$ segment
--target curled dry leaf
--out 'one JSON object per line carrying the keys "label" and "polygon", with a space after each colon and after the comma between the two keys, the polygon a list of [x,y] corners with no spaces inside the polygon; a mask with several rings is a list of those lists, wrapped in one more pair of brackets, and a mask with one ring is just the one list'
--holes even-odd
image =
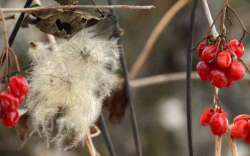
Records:
{"label": "curled dry leaf", "polygon": [[62,38],[70,38],[82,29],[85,28],[92,26],[99,22],[102,18],[92,15],[90,13],[78,11],[74,11],[66,10],[67,11],[59,10],[55,10],[51,11],[45,11],[41,12],[33,13],[27,16],[26,17],[23,23],[23,27],[28,27],[29,23],[34,25],[43,32],[49,34],[51,34],[57,37]]}
{"label": "curled dry leaf", "polygon": [[54,0],[57,2],[62,5],[75,5],[79,4],[79,0]]}
{"label": "curled dry leaf", "polygon": [[122,120],[125,115],[125,113],[128,103],[128,99],[125,90],[124,80],[122,79],[113,91],[112,91],[111,95],[104,100],[104,109],[108,111],[109,119],[112,123],[118,123]]}

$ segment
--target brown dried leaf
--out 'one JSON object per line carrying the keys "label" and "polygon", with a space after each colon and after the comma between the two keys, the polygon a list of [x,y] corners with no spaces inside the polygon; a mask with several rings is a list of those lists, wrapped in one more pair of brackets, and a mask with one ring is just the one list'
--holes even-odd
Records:
{"label": "brown dried leaf", "polygon": [[79,0],[54,0],[57,2],[62,5],[75,5],[79,4]]}
{"label": "brown dried leaf", "polygon": [[71,37],[82,29],[96,24],[97,23],[102,19],[100,18],[99,18],[86,12],[75,11],[71,11],[67,10],[66,11],[60,10],[55,10],[51,11],[46,11],[35,13],[26,17],[24,21],[23,26],[26,27],[30,24],[33,24],[43,32],[49,34],[51,34],[57,37],[62,38],[69,38]]}
{"label": "brown dried leaf", "polygon": [[121,80],[118,86],[113,91],[109,97],[107,97],[104,101],[104,109],[108,111],[109,115],[109,120],[113,123],[118,123],[124,118],[126,109],[128,104],[128,99],[125,90],[124,80]]}

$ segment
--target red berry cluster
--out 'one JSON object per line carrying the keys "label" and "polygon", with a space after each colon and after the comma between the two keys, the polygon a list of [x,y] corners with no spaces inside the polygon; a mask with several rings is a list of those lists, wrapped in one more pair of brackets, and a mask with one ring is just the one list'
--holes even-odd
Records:
{"label": "red berry cluster", "polygon": [[245,114],[241,114],[243,115],[240,115],[234,118],[234,119],[231,129],[231,137],[235,139],[240,139],[244,140],[247,144],[250,144],[250,116]]}
{"label": "red berry cluster", "polygon": [[200,122],[203,126],[210,126],[211,131],[213,135],[221,136],[226,133],[226,132],[228,128],[228,124],[227,113],[220,107],[214,108],[216,109],[209,108],[201,115]]}
{"label": "red berry cluster", "polygon": [[9,79],[8,87],[7,92],[4,92],[0,93],[0,117],[4,126],[10,128],[14,127],[17,123],[19,119],[19,115],[18,108],[20,107],[24,100],[27,95],[28,91],[28,83],[25,77],[21,76],[14,76]]}
{"label": "red berry cluster", "polygon": [[204,81],[208,80],[214,86],[220,88],[230,87],[233,83],[235,81],[240,80],[244,77],[245,73],[245,69],[243,65],[238,61],[244,54],[244,46],[242,42],[236,39],[234,39],[229,41],[222,45],[220,41],[220,43],[216,42],[212,42],[209,44],[205,41],[201,42],[197,47],[197,54],[200,60],[197,65],[196,68],[201,80],[205,80]]}

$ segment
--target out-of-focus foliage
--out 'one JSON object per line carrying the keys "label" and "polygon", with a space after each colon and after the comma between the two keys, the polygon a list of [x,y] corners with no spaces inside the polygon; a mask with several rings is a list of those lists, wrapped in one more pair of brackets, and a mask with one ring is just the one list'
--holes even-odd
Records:
{"label": "out-of-focus foliage", "polygon": [[[141,134],[141,138],[143,145],[144,156],[183,156],[187,155],[187,145],[185,107],[185,80],[133,90],[137,113]],[[185,59],[188,41],[190,5],[178,13],[166,30],[162,33],[160,38],[153,50],[154,52],[146,66],[144,71],[140,77],[163,73],[168,73],[181,71],[185,71]],[[144,45],[150,33],[156,24],[176,0],[117,0],[115,4],[154,4],[157,9],[145,11],[118,11],[119,19],[122,27],[125,31],[122,41],[123,42],[129,66],[133,63]],[[213,90],[209,85],[198,80],[194,80],[192,84],[193,128],[195,155],[200,156],[209,156],[213,155],[214,141],[210,134],[209,129],[200,126],[199,121],[199,116],[205,107],[212,102],[212,96]],[[0,127],[0,156],[54,156],[58,155],[63,156],[75,156],[86,155],[86,150],[79,147],[76,151],[60,154],[52,150],[48,150],[38,137],[33,138],[26,144],[22,150],[17,151],[19,143],[15,130],[11,130]],[[223,102],[223,106],[230,116],[230,120],[239,113],[246,113],[250,114],[250,107],[249,103],[250,99],[250,84],[246,81],[241,81],[235,84],[229,89],[224,89],[220,91],[220,95]],[[115,145],[116,150],[119,156],[128,156],[133,154],[135,148],[133,142],[130,124],[127,115],[126,119],[119,125],[109,125]],[[30,41],[46,40],[46,37],[37,29],[33,27],[29,29],[25,29],[20,32],[14,46],[15,50],[19,53],[23,65],[28,61],[26,57],[27,48]],[[200,2],[199,4],[195,28],[195,44],[203,38],[208,26]],[[249,11],[250,4],[249,0],[235,0],[230,2],[232,6],[236,9],[250,31],[250,25]],[[241,28],[233,16],[229,16],[233,24],[228,30],[231,37],[240,37],[241,33]],[[222,0],[208,1],[213,15],[215,17],[222,5]],[[95,144],[102,155],[108,155],[105,145],[101,136],[95,139]],[[9,7],[22,7],[24,0],[2,0],[1,3]],[[239,142],[239,155],[244,156],[249,156],[249,146]],[[246,46],[246,59],[250,60],[249,45],[250,41],[248,36],[244,41]],[[230,155],[230,150],[225,139],[223,147],[223,155]],[[98,0],[97,4],[106,4],[104,0]],[[43,0],[42,4],[48,4],[50,0]],[[80,2],[84,5],[90,3],[86,0]],[[13,22],[9,22],[10,31],[13,26]],[[197,60],[194,53],[194,65]]]}

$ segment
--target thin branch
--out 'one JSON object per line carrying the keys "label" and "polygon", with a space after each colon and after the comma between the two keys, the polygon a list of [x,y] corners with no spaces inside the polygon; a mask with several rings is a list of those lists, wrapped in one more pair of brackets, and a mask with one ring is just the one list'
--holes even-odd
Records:
{"label": "thin branch", "polygon": [[86,9],[99,9],[97,8],[106,9],[112,9],[129,10],[147,10],[156,8],[152,5],[144,6],[126,5],[65,5],[61,6],[46,6],[42,7],[26,8],[2,8],[2,11],[5,13],[21,13],[19,12],[26,13],[30,13],[44,11],[58,10],[62,10],[79,9],[77,10]]}
{"label": "thin branch", "polygon": [[[21,13],[21,14],[18,19],[11,34],[10,35],[9,40],[9,44],[11,47],[19,30],[23,21],[25,13]],[[24,6],[24,8],[27,8],[31,6],[32,2],[32,0],[27,0]]]}
{"label": "thin branch", "polygon": [[99,124],[100,122],[100,128],[102,132],[103,137],[106,143],[110,156],[116,156],[116,154],[112,140],[108,129],[107,124],[104,117],[103,112],[100,117]]}
{"label": "thin branch", "polygon": [[[181,81],[185,80],[186,76],[186,72],[177,72],[175,73],[161,74],[159,75],[151,76],[143,78],[132,80],[130,82],[131,87],[135,88],[148,87],[148,86],[160,84],[165,83],[169,83],[175,81]],[[192,72],[191,77],[191,79],[197,79],[199,78],[196,72]]]}
{"label": "thin branch", "polygon": [[[137,88],[147,87],[155,85],[157,85],[166,83],[170,83],[178,81],[184,81],[186,77],[186,72],[177,72],[175,73],[169,73],[157,75],[141,78],[133,80],[130,80],[130,84],[133,89],[139,89]],[[194,80],[200,80],[199,76],[198,76],[197,72],[192,72],[191,75],[191,79]],[[250,81],[250,77],[249,76],[245,76],[245,78],[241,81]]]}
{"label": "thin branch", "polygon": [[143,49],[139,54],[140,54],[135,62],[132,66],[130,73],[130,78],[133,79],[138,76],[143,69],[144,66],[147,61],[152,53],[152,49],[153,49],[157,41],[164,30],[175,16],[176,14],[190,2],[190,0],[178,0],[165,14],[158,24],[156,26],[150,35]]}
{"label": "thin branch", "polygon": [[[124,54],[124,49],[121,45],[120,47],[119,45],[120,58],[121,66],[123,71],[124,81],[124,85],[126,94],[128,101],[130,112],[130,116],[132,127],[133,136],[136,148],[136,151],[138,156],[142,156],[142,146],[141,144],[139,130],[138,123],[135,110],[135,106],[133,102],[132,96],[131,87],[129,83],[129,79],[127,63]],[[113,37],[115,37],[119,38],[118,43],[118,45],[122,44],[121,43],[120,37],[122,30],[120,27],[119,23],[118,18],[115,13],[113,9],[110,9],[111,13],[111,17],[113,22]],[[107,0],[107,1],[110,7],[112,4],[112,0]]]}
{"label": "thin branch", "polygon": [[187,128],[187,132],[188,146],[189,156],[193,156],[194,154],[193,144],[192,129],[192,107],[191,88],[192,86],[191,81],[192,65],[192,61],[193,43],[194,26],[195,24],[196,12],[198,1],[199,0],[194,0],[192,6],[190,18],[189,35],[190,39],[189,40],[186,57],[186,67],[187,65],[186,72],[186,112]]}
{"label": "thin branch", "polygon": [[212,35],[216,38],[218,35],[219,37],[219,34],[215,26],[214,24],[213,26],[214,21],[211,14],[207,1],[208,0],[202,0],[204,12],[205,12],[205,15],[207,19],[209,26],[212,26],[211,31]]}
{"label": "thin branch", "polygon": [[90,156],[97,156],[97,153],[95,148],[91,137],[91,133],[89,131],[86,138],[86,145],[87,145]]}

